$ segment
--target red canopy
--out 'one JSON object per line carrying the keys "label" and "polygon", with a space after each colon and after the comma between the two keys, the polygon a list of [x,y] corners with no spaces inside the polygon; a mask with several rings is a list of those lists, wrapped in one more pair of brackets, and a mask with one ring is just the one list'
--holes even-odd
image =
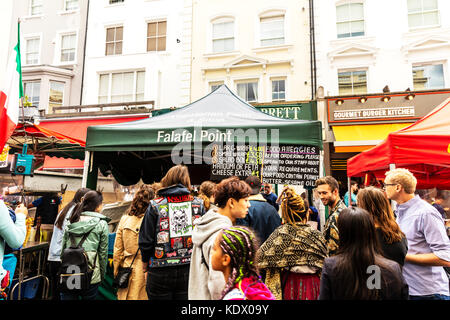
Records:
{"label": "red canopy", "polygon": [[368,173],[373,173],[378,178],[383,179],[385,172],[389,170],[389,165],[394,163],[396,168],[407,168],[414,174],[418,181],[418,188],[423,189],[435,187],[441,189],[450,189],[450,98],[449,98],[424,117],[413,124],[398,131],[389,134],[384,142],[347,160],[347,176],[352,177],[363,176]]}

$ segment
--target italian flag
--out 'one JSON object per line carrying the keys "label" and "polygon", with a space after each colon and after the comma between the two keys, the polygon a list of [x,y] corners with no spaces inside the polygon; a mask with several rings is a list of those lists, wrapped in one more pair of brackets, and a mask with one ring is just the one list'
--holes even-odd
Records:
{"label": "italian flag", "polygon": [[19,106],[24,95],[23,91],[21,67],[20,44],[20,23],[18,26],[18,41],[10,57],[8,64],[4,83],[0,89],[0,150],[2,150],[7,141],[14,131],[18,123],[19,113]]}

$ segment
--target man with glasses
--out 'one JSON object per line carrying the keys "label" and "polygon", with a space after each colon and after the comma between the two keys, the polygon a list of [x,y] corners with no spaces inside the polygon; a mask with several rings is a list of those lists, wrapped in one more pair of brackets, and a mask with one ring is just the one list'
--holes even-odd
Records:
{"label": "man with glasses", "polygon": [[339,244],[339,234],[337,226],[337,222],[339,214],[343,209],[347,208],[343,201],[340,199],[339,192],[339,185],[336,179],[330,176],[326,176],[315,181],[315,185],[317,188],[317,192],[322,203],[330,209],[328,221],[326,221],[323,233],[326,241],[330,256],[336,254]]}
{"label": "man with glasses", "polygon": [[415,194],[417,180],[412,173],[405,169],[398,168],[387,172],[384,187],[387,197],[397,203],[397,221],[401,229],[405,234],[408,241],[408,253],[405,258],[405,263],[403,269],[403,275],[409,287],[410,300],[450,300],[449,287],[449,280],[443,268],[450,266],[450,241],[446,233],[442,217],[435,208]]}

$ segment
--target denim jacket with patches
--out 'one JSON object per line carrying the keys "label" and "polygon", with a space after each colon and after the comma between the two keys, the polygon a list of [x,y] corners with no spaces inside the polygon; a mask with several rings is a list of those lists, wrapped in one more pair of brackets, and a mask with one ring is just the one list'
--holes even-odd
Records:
{"label": "denim jacket with patches", "polygon": [[154,268],[186,264],[190,263],[192,248],[192,233],[194,221],[202,216],[205,212],[203,201],[199,198],[191,196],[189,190],[181,184],[177,184],[158,191],[159,198],[152,200],[147,210],[143,220],[139,234],[139,246],[141,250],[143,263],[149,262],[149,267]]}

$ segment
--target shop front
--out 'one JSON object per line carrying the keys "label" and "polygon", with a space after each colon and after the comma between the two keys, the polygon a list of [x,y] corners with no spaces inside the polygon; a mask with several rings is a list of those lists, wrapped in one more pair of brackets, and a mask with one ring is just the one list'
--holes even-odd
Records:
{"label": "shop front", "polygon": [[342,185],[341,192],[344,193],[347,188],[347,160],[361,152],[369,149],[383,141],[391,133],[407,127],[427,114],[437,106],[450,97],[450,89],[440,90],[414,92],[410,91],[400,92],[390,92],[379,94],[367,94],[350,96],[326,97],[328,131],[329,133],[324,147],[325,153],[325,171],[337,179]]}

